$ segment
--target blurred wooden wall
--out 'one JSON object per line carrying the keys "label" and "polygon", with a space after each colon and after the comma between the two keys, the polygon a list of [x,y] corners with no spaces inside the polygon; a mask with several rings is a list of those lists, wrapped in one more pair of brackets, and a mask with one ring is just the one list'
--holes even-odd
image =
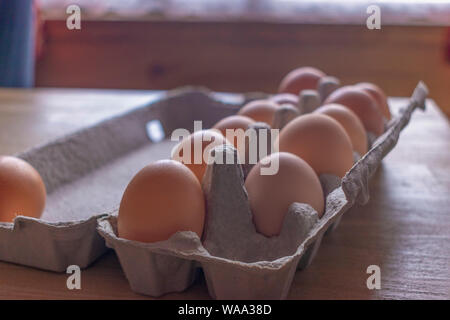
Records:
{"label": "blurred wooden wall", "polygon": [[308,25],[241,22],[167,22],[83,21],[81,30],[67,30],[64,21],[47,21],[45,27],[46,43],[44,52],[37,64],[36,85],[47,87],[75,87],[153,89],[168,89],[185,85],[202,85],[214,90],[236,92],[261,91],[274,92],[283,75],[295,67],[309,65],[318,67],[328,74],[338,76],[345,85],[365,80],[378,84],[391,96],[409,96],[418,80],[424,80],[430,88],[432,98],[450,115],[450,81],[449,38],[448,28],[438,27],[383,26],[381,30],[368,30],[365,26],[349,25]]}

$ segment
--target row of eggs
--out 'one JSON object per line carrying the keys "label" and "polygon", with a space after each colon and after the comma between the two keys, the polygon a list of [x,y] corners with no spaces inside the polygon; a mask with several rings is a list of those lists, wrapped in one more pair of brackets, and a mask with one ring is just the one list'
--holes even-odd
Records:
{"label": "row of eggs", "polygon": [[[306,203],[315,209],[321,218],[325,209],[325,199],[319,178],[320,174],[330,174],[342,178],[354,163],[354,151],[361,155],[368,151],[368,139],[366,131],[377,137],[384,132],[384,122],[391,118],[385,95],[381,89],[371,83],[361,83],[356,85],[342,87],[331,93],[313,113],[297,116],[283,127],[275,142],[279,149],[262,159],[251,169],[245,180],[245,184],[256,230],[267,237],[279,235],[284,218],[289,206],[294,202]],[[243,106],[236,115],[227,117],[215,124],[211,130],[197,131],[185,138],[175,147],[171,160],[164,160],[149,165],[143,169],[132,179],[123,196],[120,206],[118,218],[118,232],[120,237],[145,242],[152,242],[165,240],[178,231],[187,230],[196,232],[201,239],[206,212],[205,201],[201,185],[208,164],[203,160],[198,162],[193,161],[193,151],[188,162],[182,157],[183,150],[193,150],[196,144],[201,145],[202,151],[223,144],[232,144],[238,150],[248,150],[248,146],[239,145],[239,140],[227,141],[227,130],[246,130],[256,123],[263,122],[272,127],[275,114],[282,106],[288,105],[297,106],[299,102],[299,92],[316,89],[321,78],[325,77],[325,73],[313,68],[308,67],[297,69],[289,73],[280,84],[279,93],[267,99],[253,101]],[[261,175],[261,166],[276,160],[280,168],[275,175]],[[249,143],[241,140],[240,143]]]}
{"label": "row of eggs", "polygon": [[[391,119],[386,97],[381,89],[371,83],[362,83],[352,86],[342,87],[331,93],[313,113],[299,116],[290,121],[281,131],[277,139],[278,151],[269,155],[254,166],[247,175],[245,182],[256,230],[267,236],[278,235],[287,209],[292,202],[308,203],[322,216],[324,210],[324,196],[318,176],[322,174],[332,174],[342,178],[353,165],[353,150],[362,155],[367,152],[367,131],[379,137],[384,131],[384,121]],[[123,238],[145,242],[166,240],[177,231],[192,231],[202,236],[206,211],[201,183],[207,163],[184,163],[176,151],[171,160],[165,160],[150,164],[137,173],[128,185],[121,200],[118,217],[118,235]],[[203,148],[228,143],[234,144],[237,149],[243,148],[234,141],[228,142],[224,135],[227,129],[246,129],[260,121],[272,126],[275,112],[283,105],[298,105],[299,93],[306,89],[314,90],[325,74],[317,69],[307,67],[293,70],[280,83],[279,93],[266,100],[257,100],[244,105],[237,114],[220,120],[213,128],[219,131],[207,130],[195,132],[183,140],[178,146],[181,150],[200,140]],[[0,222],[12,222],[17,215],[39,218],[44,210],[46,197],[45,186],[38,172],[26,162],[15,157],[3,156],[0,160]],[[280,167],[276,175],[260,175],[261,163],[272,161],[276,157]]]}

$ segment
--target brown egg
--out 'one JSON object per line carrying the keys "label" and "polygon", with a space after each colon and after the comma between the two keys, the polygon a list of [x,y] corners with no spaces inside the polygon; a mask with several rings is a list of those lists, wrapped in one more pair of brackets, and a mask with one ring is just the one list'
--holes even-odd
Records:
{"label": "brown egg", "polygon": [[0,156],[0,222],[13,222],[14,218],[19,215],[40,218],[45,208],[46,196],[46,189],[42,179],[38,172],[28,163],[18,158],[9,156]]}
{"label": "brown egg", "polygon": [[[283,225],[284,219],[289,207],[293,202],[304,203],[308,204],[316,210],[321,218],[324,211],[324,197],[320,182],[317,176],[313,170],[305,161],[294,155],[289,153],[274,153],[263,159],[251,169],[245,183],[245,187],[247,191],[255,225],[257,231],[268,237],[279,235]],[[271,175],[261,175],[260,170],[263,162],[278,161],[278,173]]]}
{"label": "brown egg", "polygon": [[213,148],[219,145],[228,143],[224,136],[217,131],[213,130],[201,130],[193,133],[181,141],[173,150],[172,159],[180,162],[187,166],[195,175],[201,183],[207,166],[207,160]]}
{"label": "brown egg", "polygon": [[338,104],[329,104],[321,107],[315,110],[316,113],[324,114],[331,117],[342,125],[349,137],[352,143],[353,149],[357,152],[362,156],[367,152],[368,145],[367,140],[367,136],[366,132],[362,123],[356,114],[348,108]]}
{"label": "brown egg", "polygon": [[118,235],[122,238],[144,242],[153,242],[167,240],[175,233],[179,231],[193,231],[201,238],[203,230],[205,214],[205,201],[201,186],[194,174],[185,166],[174,160],[162,160],[146,166],[134,176],[126,188],[121,201],[118,216]]}
{"label": "brown egg", "polygon": [[293,70],[286,75],[282,80],[279,87],[278,92],[283,93],[290,93],[295,95],[299,95],[302,90],[309,89],[316,90],[319,80],[323,77],[327,75],[319,70],[315,68],[311,67],[302,67]]}
{"label": "brown egg", "polygon": [[354,86],[344,86],[331,93],[329,97],[325,100],[324,104],[330,104],[334,103],[343,105],[353,111],[358,116],[365,127],[366,131],[371,132],[377,136],[381,135],[384,130],[383,116],[377,106],[377,102],[366,92],[361,88]]}
{"label": "brown egg", "polygon": [[257,122],[264,122],[268,124],[268,125],[272,125],[273,117],[275,112],[279,107],[279,105],[272,101],[268,100],[255,100],[248,103],[239,110],[238,115],[246,116],[251,118]]}
{"label": "brown egg", "polygon": [[249,149],[246,145],[250,142],[246,137],[245,132],[251,124],[255,123],[255,121],[249,117],[237,115],[233,115],[225,118],[216,123],[213,127],[213,129],[221,130],[220,131],[228,141],[232,142],[238,152],[239,157],[243,163],[249,158],[247,154]]}
{"label": "brown egg", "polygon": [[297,107],[297,106],[299,102],[299,97],[296,95],[289,93],[278,93],[280,94],[276,94],[271,97],[270,96],[270,100],[276,103],[281,106],[282,105],[287,104],[292,106]]}
{"label": "brown egg", "polygon": [[387,101],[387,98],[385,94],[381,88],[376,85],[371,83],[367,83],[363,82],[364,83],[359,83],[355,86],[357,86],[363,89],[368,93],[376,100],[377,104],[378,107],[383,115],[387,120],[391,120],[391,116]]}
{"label": "brown egg", "polygon": [[[225,138],[228,130],[234,130],[241,129],[245,132],[251,124],[255,123],[256,122],[252,119],[246,116],[237,115],[233,115],[225,118],[216,123],[212,128],[220,131]],[[237,147],[237,141],[235,138],[234,141],[228,138],[228,140],[233,142],[233,146]]]}
{"label": "brown egg", "polygon": [[289,152],[298,156],[304,160],[313,168],[317,175],[324,174],[332,174],[342,178],[353,165],[353,153],[351,141],[344,129],[337,121],[328,116],[315,113],[300,116],[293,120],[284,127],[275,141],[275,148],[278,146],[280,152]]}

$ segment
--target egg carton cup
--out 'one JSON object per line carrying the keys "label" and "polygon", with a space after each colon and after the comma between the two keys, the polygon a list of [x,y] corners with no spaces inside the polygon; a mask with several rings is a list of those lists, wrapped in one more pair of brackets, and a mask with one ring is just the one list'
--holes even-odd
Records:
{"label": "egg carton cup", "polygon": [[[117,213],[101,217],[98,222],[98,231],[105,238],[107,246],[115,250],[131,287],[135,292],[156,297],[172,292],[184,291],[195,281],[199,274],[200,267],[203,271],[210,296],[216,299],[283,299],[287,297],[295,272],[308,266],[317,252],[324,234],[333,229],[346,211],[356,203],[365,204],[369,198],[369,180],[376,171],[382,160],[397,143],[401,130],[407,125],[414,110],[425,107],[425,99],[428,91],[425,85],[420,81],[414,92],[408,105],[399,111],[389,123],[385,133],[373,141],[370,150],[358,160],[341,181],[336,182],[336,177],[324,175],[319,177],[326,196],[325,214],[319,219],[317,212],[307,204],[293,203],[286,214],[282,229],[279,236],[269,238],[257,233],[254,226],[244,182],[244,173],[241,165],[212,163],[208,166],[203,182],[207,210],[204,232],[201,240],[196,233],[186,231],[178,232],[167,240],[153,243],[144,243],[120,238],[117,233]],[[219,146],[214,149],[212,156],[223,157],[229,156],[237,158],[236,151],[231,146]]]}
{"label": "egg carton cup", "polygon": [[159,100],[151,102],[45,144],[15,155],[31,164],[41,175],[48,193],[45,211],[40,219],[22,216],[17,216],[12,223],[0,223],[0,260],[51,271],[64,272],[69,265],[77,265],[81,268],[85,268],[108,250],[103,239],[97,232],[97,219],[117,209],[124,190],[131,178],[144,166],[150,162],[170,157],[170,146],[165,143],[153,143],[149,137],[148,123],[155,120],[159,121],[164,132],[171,132],[177,128],[185,128],[192,131],[193,121],[203,119],[204,126],[211,126],[220,119],[236,113],[239,107],[233,100],[230,104],[212,99],[216,95],[204,89],[192,88],[182,88],[169,92]]}

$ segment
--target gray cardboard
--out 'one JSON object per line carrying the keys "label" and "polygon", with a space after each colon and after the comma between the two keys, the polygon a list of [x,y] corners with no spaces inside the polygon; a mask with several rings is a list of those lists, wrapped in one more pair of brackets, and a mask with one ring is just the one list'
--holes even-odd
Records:
{"label": "gray cardboard", "polygon": [[1,260],[53,271],[64,272],[69,265],[77,265],[81,268],[85,268],[93,261],[99,257],[105,250],[104,242],[95,231],[97,224],[96,219],[101,216],[92,216],[91,218],[81,221],[77,221],[61,223],[47,223],[37,219],[25,217],[17,217],[13,223],[0,223],[0,244]]}
{"label": "gray cardboard", "polygon": [[[71,263],[85,268],[106,250],[102,237],[108,246],[115,249],[132,289],[137,292],[154,296],[186,289],[196,278],[198,266],[203,269],[210,295],[219,299],[282,299],[286,297],[296,270],[306,267],[314,257],[324,233],[338,221],[346,210],[356,202],[364,203],[368,198],[368,181],[379,165],[381,160],[396,144],[401,130],[407,124],[414,109],[423,106],[427,89],[420,83],[408,106],[392,119],[386,132],[374,142],[370,151],[359,160],[343,179],[341,185],[334,189],[332,182],[321,179],[324,189],[332,190],[326,198],[326,213],[318,220],[314,209],[304,204],[293,204],[288,211],[282,232],[279,237],[265,238],[254,232],[242,178],[242,170],[239,166],[213,165],[209,167],[204,186],[209,211],[203,243],[193,232],[178,232],[166,241],[148,244],[117,238],[116,215],[103,213],[117,210],[122,194],[129,180],[146,164],[161,158],[168,158],[173,144],[167,141],[156,143],[150,142],[146,129],[147,122],[158,119],[167,134],[177,128],[193,129],[193,121],[201,119],[205,127],[209,127],[222,118],[236,113],[240,106],[216,101],[212,93],[202,90],[187,89],[170,92],[161,100],[115,117],[19,155],[33,165],[41,173],[49,193],[47,207],[41,219],[19,217],[12,223],[0,223],[0,260],[8,261],[53,271],[63,271]],[[234,230],[256,249],[250,252],[238,237],[229,237]],[[227,190],[227,197],[235,199],[225,204],[224,197],[217,196]],[[234,247],[221,237],[235,238]],[[240,223],[233,224],[226,220],[226,214]],[[97,227],[101,237],[94,230],[96,218],[99,218]],[[236,187],[224,190],[223,183]],[[227,231],[223,223],[233,227]],[[234,208],[234,216],[227,211]]]}
{"label": "gray cardboard", "polygon": [[[243,172],[240,165],[209,164],[203,183],[207,205],[207,215],[204,234],[202,240],[193,232],[178,232],[166,241],[154,243],[142,243],[119,238],[115,228],[117,215],[106,216],[99,219],[98,230],[105,239],[108,246],[115,249],[131,286],[135,292],[157,296],[174,291],[185,290],[193,280],[196,265],[203,269],[210,296],[217,299],[282,299],[286,297],[296,270],[307,267],[317,251],[324,233],[335,225],[346,211],[356,202],[365,203],[369,197],[368,182],[383,158],[397,143],[400,132],[409,121],[412,112],[418,107],[423,108],[427,90],[423,83],[419,83],[408,106],[392,119],[387,131],[374,142],[369,152],[361,158],[345,176],[338,187],[335,177],[320,176],[322,185],[327,194],[325,213],[321,219],[317,219],[317,214],[309,205],[293,203],[286,216],[281,234],[277,237],[266,238],[256,232],[251,221],[251,214],[243,181]],[[218,148],[214,152],[227,154],[234,151],[231,147]],[[156,279],[164,276],[168,277],[162,286],[159,281],[147,281],[143,285],[144,279]],[[152,263],[142,264],[138,261],[151,261]],[[181,267],[171,269],[172,264]],[[175,259],[166,260],[165,255]]]}
{"label": "gray cardboard", "polygon": [[16,155],[30,163],[41,175],[46,186],[48,195],[45,211],[40,219],[25,217],[17,217],[13,223],[0,223],[0,260],[57,272],[65,272],[68,265],[75,264],[82,268],[86,267],[107,250],[104,244],[104,240],[96,231],[96,219],[107,213],[117,209],[124,190],[131,178],[145,165],[156,160],[169,157],[173,143],[167,140],[160,143],[151,143],[145,127],[149,121],[156,119],[160,121],[165,132],[171,132],[176,128],[192,129],[194,119],[204,119],[204,126],[211,126],[221,118],[236,113],[239,106],[216,101],[206,91],[189,88],[172,91],[163,99],[111,118],[46,144]]}

